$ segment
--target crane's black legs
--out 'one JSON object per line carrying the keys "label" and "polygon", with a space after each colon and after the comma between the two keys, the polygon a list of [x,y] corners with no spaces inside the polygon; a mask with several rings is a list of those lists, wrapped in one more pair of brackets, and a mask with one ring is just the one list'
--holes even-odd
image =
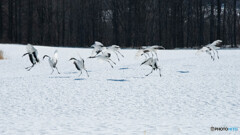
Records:
{"label": "crane's black legs", "polygon": [[[151,74],[153,74],[151,73],[155,70],[153,68],[150,73],[149,73],[144,76],[147,76]],[[161,78],[161,69],[160,68],[155,69],[157,70],[158,69],[159,70],[159,74]]]}
{"label": "crane's black legs", "polygon": [[117,51],[123,58],[125,56],[123,55],[118,51]]}
{"label": "crane's black legs", "polygon": [[218,60],[219,58],[218,52],[219,51],[215,50],[217,54]]}
{"label": "crane's black legs", "polygon": [[110,61],[114,64],[116,65],[116,63],[110,59],[108,60]]}
{"label": "crane's black legs", "polygon": [[111,66],[113,68],[112,64],[108,61],[107,61]]}
{"label": "crane's black legs", "polygon": [[119,62],[120,60],[118,56],[119,53],[123,58],[124,56],[118,51],[113,52],[115,53],[118,59]]}
{"label": "crane's black legs", "polygon": [[210,51],[205,52],[210,55],[212,60],[214,61],[214,57],[212,55]]}
{"label": "crane's black legs", "polygon": [[82,74],[82,70],[80,68],[80,75],[79,76],[83,75]]}
{"label": "crane's black legs", "polygon": [[159,70],[159,74],[161,78],[161,70],[162,69],[158,68]]}
{"label": "crane's black legs", "polygon": [[213,58],[215,59],[215,54],[214,50],[212,50],[213,54]]}
{"label": "crane's black legs", "polygon": [[143,54],[146,59],[149,58],[145,55],[147,54]]}
{"label": "crane's black legs", "polygon": [[157,60],[159,60],[158,57],[157,52],[155,52],[155,53]]}
{"label": "crane's black legs", "polygon": [[153,68],[150,73],[145,75],[146,76],[150,75],[153,71]]}
{"label": "crane's black legs", "polygon": [[120,61],[120,60],[117,53],[115,51],[114,53],[116,54],[118,61]]}
{"label": "crane's black legs", "polygon": [[57,67],[55,67],[58,73],[59,74],[61,73],[59,72]]}
{"label": "crane's black legs", "polygon": [[89,77],[89,75],[86,69],[83,70],[85,70],[88,77]]}
{"label": "crane's black legs", "polygon": [[35,65],[36,64],[32,64],[34,65],[24,68],[28,70],[26,71],[30,71]]}
{"label": "crane's black legs", "polygon": [[151,51],[152,57],[154,56],[152,52]]}
{"label": "crane's black legs", "polygon": [[[59,75],[61,73],[59,72],[57,67],[55,67],[55,68],[57,71]],[[52,70],[51,75],[52,73],[53,75],[54,69],[53,67]]]}
{"label": "crane's black legs", "polygon": [[52,71],[51,74],[53,74],[54,70],[52,67]]}

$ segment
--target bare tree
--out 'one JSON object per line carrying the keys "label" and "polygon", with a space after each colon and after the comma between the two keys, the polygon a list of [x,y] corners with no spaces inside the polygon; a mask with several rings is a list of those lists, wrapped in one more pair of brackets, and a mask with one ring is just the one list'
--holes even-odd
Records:
{"label": "bare tree", "polygon": [[0,38],[1,42],[30,43],[46,45],[65,46],[78,46],[87,47],[97,39],[107,45],[110,44],[118,44],[123,47],[139,47],[144,45],[159,44],[163,45],[167,48],[197,47],[203,44],[211,42],[217,39],[222,39],[225,44],[232,44],[234,48],[240,42],[240,38],[238,31],[240,28],[239,19],[239,2],[236,0],[228,1],[230,0],[150,0],[146,1],[142,0],[90,0],[86,1],[80,0],[43,0],[34,2],[31,0],[0,0]]}

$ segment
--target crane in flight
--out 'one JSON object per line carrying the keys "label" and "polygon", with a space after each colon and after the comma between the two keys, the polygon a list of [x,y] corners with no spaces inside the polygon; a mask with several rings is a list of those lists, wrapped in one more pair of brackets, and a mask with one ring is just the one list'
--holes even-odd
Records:
{"label": "crane in flight", "polygon": [[204,46],[199,50],[195,53],[198,54],[202,52],[204,52],[210,55],[212,60],[214,61],[216,56],[215,53],[217,54],[217,58],[219,59],[218,51],[217,50],[221,48],[219,47],[222,43],[222,41],[221,40],[217,40],[212,43]]}
{"label": "crane in flight", "polygon": [[95,56],[102,52],[103,50],[104,45],[100,42],[99,41],[95,41],[93,45],[90,46],[93,47],[92,53],[91,56]]}
{"label": "crane in flight", "polygon": [[151,67],[152,68],[151,72],[145,75],[146,76],[150,75],[154,70],[159,70],[159,74],[161,78],[161,70],[159,66],[158,65],[158,59],[150,57],[151,58],[149,58],[140,64],[142,65],[146,65]]}
{"label": "crane in flight", "polygon": [[32,64],[32,66],[31,66],[24,68],[28,70],[26,71],[30,71],[35,65],[36,64],[39,62],[40,62],[38,58],[38,53],[37,49],[32,46],[31,44],[27,44],[26,48],[27,52],[28,53],[23,54],[22,58],[23,57],[27,55],[29,56],[29,59]]}
{"label": "crane in flight", "polygon": [[122,56],[123,58],[124,56],[124,55],[120,53],[120,48],[121,50],[120,46],[116,45],[110,45],[112,46],[104,47],[103,46],[103,50],[105,50],[110,53],[112,52],[113,54],[114,52],[117,57],[118,61],[120,61],[119,56],[118,58],[118,54]]}
{"label": "crane in flight", "polygon": [[115,66],[116,64],[116,63],[110,59],[111,55],[111,54],[107,52],[102,52],[104,53],[99,55],[87,57],[90,58],[96,58],[103,61],[108,62],[111,66],[113,69],[113,64],[112,66],[111,61]]}
{"label": "crane in flight", "polygon": [[155,45],[152,46],[147,47],[143,47],[143,49],[141,49],[137,52],[136,56],[138,57],[141,56],[145,56],[145,58],[149,58],[151,53],[152,56],[153,58],[155,53],[155,56],[158,60],[157,50],[161,49],[165,49],[163,46]]}

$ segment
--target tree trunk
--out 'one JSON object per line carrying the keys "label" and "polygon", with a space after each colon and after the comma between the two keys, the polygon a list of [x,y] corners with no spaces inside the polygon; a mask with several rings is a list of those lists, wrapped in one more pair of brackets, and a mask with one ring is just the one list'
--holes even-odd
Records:
{"label": "tree trunk", "polygon": [[60,16],[59,18],[60,14],[60,8],[59,10],[60,5],[59,7],[60,3],[59,5],[59,0],[57,0],[57,14],[56,12],[57,16],[56,19],[57,17],[57,32],[56,30],[57,34],[56,32],[57,38],[57,43],[59,47],[60,44]]}
{"label": "tree trunk", "polygon": [[53,28],[52,30],[53,24],[52,26],[53,20],[52,21],[53,14],[52,9],[53,11],[53,4],[52,0],[48,0],[48,7],[49,5],[48,10],[48,19],[47,26],[48,24],[48,28],[47,32],[48,30],[47,35],[48,35],[46,43],[47,41],[48,44],[52,44],[52,35],[53,33],[52,32]]}
{"label": "tree trunk", "polygon": [[21,18],[22,14],[22,0],[18,0],[19,4],[18,2],[18,43],[22,43],[22,16]]}
{"label": "tree trunk", "polygon": [[3,19],[2,15],[3,17],[2,10],[2,0],[0,0],[0,41],[1,41],[3,34],[3,20],[1,19]]}
{"label": "tree trunk", "polygon": [[64,47],[65,43],[65,0],[62,0],[62,44]]}
{"label": "tree trunk", "polygon": [[14,42],[17,43],[18,41],[18,2],[20,1],[16,0],[15,0],[14,5],[14,25],[13,23],[14,27]]}
{"label": "tree trunk", "polygon": [[226,35],[225,37],[226,33],[226,12],[227,4],[226,0],[224,0],[224,7],[223,20],[223,30],[222,35],[223,39],[222,40],[224,45],[226,42]]}
{"label": "tree trunk", "polygon": [[113,25],[113,29],[114,39],[113,37],[114,41],[112,42],[116,42],[114,43],[119,44],[119,27],[118,22],[119,24],[118,19],[118,2],[120,1],[114,0],[113,0],[112,5],[113,3],[113,20],[112,18]]}
{"label": "tree trunk", "polygon": [[74,20],[73,15],[74,14],[73,7],[73,0],[70,0],[70,11],[69,24],[69,44],[72,45],[73,43],[73,36],[72,38],[73,34],[73,18]]}
{"label": "tree trunk", "polygon": [[162,20],[161,16],[162,14],[161,10],[162,6],[161,7],[162,3],[162,0],[158,0],[158,14],[159,28],[159,42],[162,43],[162,24],[161,21],[162,23],[161,18]]}
{"label": "tree trunk", "polygon": [[202,0],[199,0],[199,15],[200,19],[199,17],[200,22],[199,27],[199,40],[198,45],[203,45],[204,39],[203,30],[204,32],[204,17],[202,7]]}
{"label": "tree trunk", "polygon": [[215,40],[214,27],[214,0],[211,0],[211,10],[210,23],[210,42],[213,42]]}
{"label": "tree trunk", "polygon": [[191,20],[192,12],[192,6],[191,8],[192,3],[191,0],[188,1],[187,17],[187,36],[186,47],[189,48],[189,44],[191,43],[190,40],[191,39],[190,36],[190,29],[192,25],[191,24],[192,18]]}
{"label": "tree trunk", "polygon": [[217,39],[221,39],[221,28],[220,30],[221,26],[221,1],[219,0],[217,0]]}
{"label": "tree trunk", "polygon": [[237,10],[236,0],[234,0],[233,4],[235,5],[233,5],[234,11],[234,16],[233,29],[233,34],[234,38],[233,36],[234,47],[237,47],[236,38],[237,37],[236,30],[236,23],[237,13],[236,9]]}
{"label": "tree trunk", "polygon": [[28,19],[27,34],[27,39],[28,43],[32,43],[32,31],[33,17],[33,9],[32,0],[28,0]]}
{"label": "tree trunk", "polygon": [[127,34],[126,40],[127,38],[127,42],[126,46],[128,47],[133,46],[132,39],[132,21],[133,7],[133,0],[129,0],[129,4],[128,5],[129,9],[128,16],[128,28],[127,33],[126,36]]}

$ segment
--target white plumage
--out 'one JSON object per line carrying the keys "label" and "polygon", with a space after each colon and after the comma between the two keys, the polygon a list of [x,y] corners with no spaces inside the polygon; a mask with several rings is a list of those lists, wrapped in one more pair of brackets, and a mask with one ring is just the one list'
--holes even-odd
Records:
{"label": "white plumage", "polygon": [[[215,51],[217,55],[218,60],[219,58],[218,51],[217,50],[221,48],[217,46],[221,45],[222,41],[221,40],[217,40],[215,41],[214,42],[203,47],[195,53],[198,54],[201,52],[205,52],[210,55],[212,60],[215,60]],[[213,52],[213,56],[212,54]]]}
{"label": "white plumage", "polygon": [[117,64],[110,59],[111,55],[111,54],[107,52],[103,52],[103,54],[94,56],[90,56],[89,58],[96,58],[103,61],[108,62],[111,66],[113,69],[113,65],[109,62],[111,62],[116,65]]}
{"label": "white plumage", "polygon": [[215,41],[208,46],[216,47],[214,48],[216,49],[220,49],[220,47],[217,47],[222,44],[222,40],[217,40]]}
{"label": "white plumage", "polygon": [[59,75],[60,73],[58,70],[57,66],[56,66],[58,62],[58,52],[57,49],[54,53],[53,57],[49,57],[48,55],[44,55],[43,58],[44,59],[46,57],[50,58],[48,59],[50,67],[52,68],[52,71],[51,75],[54,71],[54,67],[57,71]]}
{"label": "white plumage", "polygon": [[158,59],[154,58],[150,57],[152,58],[149,58],[140,64],[143,65],[147,65],[151,67],[152,69],[150,73],[146,75],[146,76],[150,75],[153,71],[154,70],[159,70],[159,74],[161,78],[161,70],[159,66],[158,65]]}
{"label": "white plumage", "polygon": [[143,54],[146,58],[150,57],[149,53],[153,54],[152,55],[152,57],[154,57],[153,53],[154,53],[156,58],[158,59],[157,50],[160,49],[166,49],[162,46],[156,45],[152,45],[154,46],[143,47],[143,49],[139,50],[136,55],[136,57],[142,56]]}
{"label": "white plumage", "polygon": [[145,58],[149,58],[150,57],[149,52],[150,54],[149,50],[148,52],[145,51],[144,53],[144,49],[139,49],[141,50],[138,50],[135,56],[137,58],[141,56],[145,56]]}
{"label": "white plumage", "polygon": [[111,53],[111,52],[116,54],[118,61],[120,61],[119,57],[118,56],[119,53],[122,57],[124,57],[120,52],[120,46],[116,45],[112,45],[107,47],[102,47],[103,49],[104,50],[110,53]]}
{"label": "white plumage", "polygon": [[70,61],[73,60],[73,64],[75,65],[76,69],[80,71],[80,75],[78,76],[81,76],[82,72],[83,69],[86,73],[88,77],[89,77],[88,73],[85,67],[84,58],[83,60],[80,56],[79,60],[75,58],[71,58]]}
{"label": "white plumage", "polygon": [[196,54],[198,54],[202,52],[204,52],[210,55],[212,57],[210,58],[214,60],[214,56],[213,58],[211,51],[211,48],[207,47],[202,47],[201,49],[196,52]]}
{"label": "white plumage", "polygon": [[104,46],[101,42],[95,41],[96,42],[92,45],[90,46],[94,48],[92,51],[92,52],[91,56],[95,56],[99,54],[101,52],[102,52]]}
{"label": "white plumage", "polygon": [[35,66],[35,64],[39,62],[38,55],[38,53],[37,49],[34,48],[31,44],[27,44],[26,49],[27,53],[25,53],[22,57],[26,56],[24,55],[29,55],[29,58],[32,64],[33,65],[25,68],[26,69],[29,71]]}
{"label": "white plumage", "polygon": [[206,46],[209,47],[212,51],[214,55],[215,58],[215,51],[217,55],[218,60],[219,58],[218,51],[216,51],[220,49],[221,48],[217,46],[220,46],[222,44],[222,40],[217,40],[215,41],[209,45]]}

